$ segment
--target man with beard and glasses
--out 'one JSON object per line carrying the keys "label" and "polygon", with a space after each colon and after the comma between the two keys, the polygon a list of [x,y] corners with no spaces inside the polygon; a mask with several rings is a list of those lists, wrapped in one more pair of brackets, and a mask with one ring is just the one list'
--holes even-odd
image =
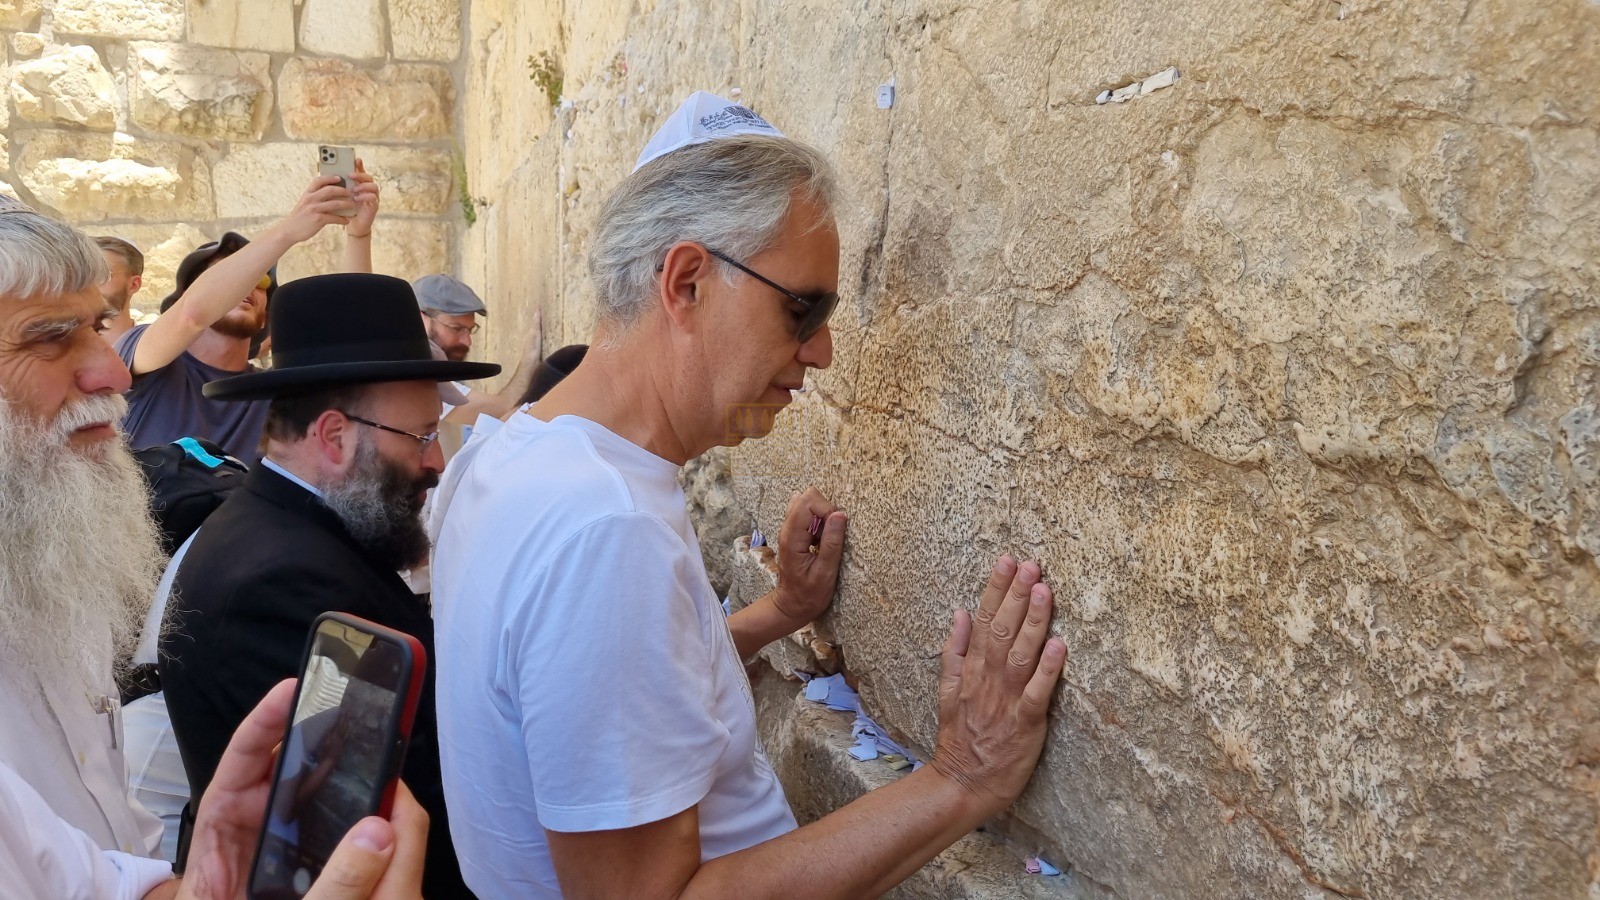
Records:
{"label": "man with beard and glasses", "polygon": [[[154,323],[133,328],[114,344],[133,376],[128,415],[123,424],[135,449],[192,437],[208,439],[250,465],[257,459],[267,403],[222,403],[202,396],[203,384],[249,371],[253,342],[267,321],[269,302],[277,287],[272,271],[287,250],[314,237],[327,225],[342,224],[345,230],[344,271],[371,272],[371,231],[378,207],[378,186],[370,175],[358,169],[353,192],[342,186],[338,176],[315,177],[290,213],[251,242],[233,231],[191,253],[179,267],[176,291],[163,301],[161,315]],[[358,213],[350,219],[337,214],[351,205],[352,196]]]}
{"label": "man with beard and glasses", "polygon": [[206,396],[219,402],[266,402],[265,455],[243,484],[205,521],[178,568],[160,656],[161,679],[193,798],[202,801],[228,737],[274,684],[295,674],[308,632],[318,614],[331,611],[347,612],[418,637],[430,654],[420,708],[402,772],[432,821],[424,893],[431,898],[467,896],[453,852],[444,807],[433,700],[432,625],[427,598],[413,593],[397,572],[425,562],[429,547],[419,513],[445,462],[437,441],[440,413],[436,383],[498,374],[497,365],[434,359],[409,284],[387,276],[346,274],[311,277],[282,287],[271,309],[275,367],[269,371],[239,375],[206,385]]}
{"label": "man with beard and glasses", "polygon": [[[421,320],[431,341],[438,350],[435,356],[457,361],[465,360],[471,350],[473,338],[480,328],[477,316],[488,316],[483,300],[463,282],[449,275],[433,274],[418,279],[411,284],[417,297]],[[441,397],[445,405],[445,421],[455,425],[470,426],[481,414],[499,418],[514,410],[518,398],[527,392],[541,361],[542,339],[542,315],[536,308],[533,312],[533,327],[524,346],[521,360],[505,383],[496,392],[480,391],[460,383],[441,387]]]}

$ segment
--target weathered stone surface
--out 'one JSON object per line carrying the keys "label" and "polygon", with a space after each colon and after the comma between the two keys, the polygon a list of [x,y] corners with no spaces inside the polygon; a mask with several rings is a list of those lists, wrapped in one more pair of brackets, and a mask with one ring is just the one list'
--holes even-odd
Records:
{"label": "weathered stone surface", "polygon": [[175,288],[176,269],[184,257],[199,246],[220,236],[220,228],[210,235],[188,223],[169,224],[124,224],[111,226],[97,225],[85,226],[84,231],[93,236],[116,236],[130,241],[139,247],[145,258],[145,268],[141,290],[133,296],[132,304],[135,309],[145,312],[158,312],[161,300]]}
{"label": "weathered stone surface", "polygon": [[43,36],[37,33],[19,32],[11,36],[11,44],[13,57],[17,59],[33,59],[41,55],[46,46],[46,42]]}
{"label": "weathered stone surface", "polygon": [[15,136],[22,144],[17,166],[22,183],[42,204],[72,222],[93,222],[118,219],[209,221],[214,216],[210,171],[206,160],[192,148],[178,143],[137,139],[125,134],[94,134],[48,131]]}
{"label": "weathered stone surface", "polygon": [[193,43],[222,47],[271,52],[294,52],[295,45],[293,0],[245,0],[241,3],[224,0],[187,0],[188,40]]}
{"label": "weathered stone surface", "polygon": [[11,30],[23,30],[31,28],[38,23],[41,10],[41,0],[0,0],[0,29]]}
{"label": "weathered stone surface", "polygon": [[86,46],[74,46],[35,60],[12,65],[10,83],[11,96],[19,117],[35,122],[75,125],[108,130],[116,125],[116,86],[95,50]]}
{"label": "weathered stone surface", "polygon": [[385,54],[382,0],[303,0],[299,37],[301,50],[313,53],[367,59],[380,59]]}
{"label": "weathered stone surface", "polygon": [[[1593,769],[1600,757],[1600,583],[1595,421],[1600,404],[1600,98],[1586,87],[1600,70],[1600,7],[1591,2],[1283,3],[1251,9],[1205,0],[1162,7],[1022,0],[966,5],[920,0],[825,16],[817,3],[604,4],[477,0],[463,110],[472,193],[492,202],[466,234],[465,257],[497,283],[546,289],[546,326],[578,338],[592,315],[582,252],[601,203],[663,116],[696,87],[731,92],[837,160],[849,200],[838,212],[844,250],[832,366],[773,436],[732,453],[733,522],[775,530],[789,490],[815,483],[852,513],[850,547],[831,626],[870,711],[925,752],[934,740],[935,655],[954,605],[970,605],[993,556],[1004,550],[1043,560],[1061,606],[1057,624],[1073,650],[1039,773],[1003,829],[1014,846],[1038,850],[1119,897],[1581,897],[1600,890]],[[568,110],[552,111],[527,78],[527,56],[560,48]],[[1127,105],[1094,105],[1094,95],[1171,67],[1184,77]],[[894,108],[877,109],[875,88],[895,78]]]}
{"label": "weathered stone surface", "polygon": [[184,34],[184,0],[54,0],[52,11],[54,30],[62,33],[117,38],[161,40],[181,40]]}
{"label": "weathered stone surface", "polygon": [[269,125],[272,108],[270,58],[267,54],[213,50],[177,44],[133,42],[129,47],[129,74],[127,86],[132,121],[144,129],[183,136],[217,140],[258,141]]}
{"label": "weathered stone surface", "polygon": [[413,214],[437,216],[452,212],[455,196],[450,154],[439,150],[376,146],[358,148],[358,155],[381,185],[381,209],[384,214]]}
{"label": "weathered stone surface", "polygon": [[291,138],[318,140],[362,140],[388,142],[443,139],[450,135],[454,90],[449,74],[442,68],[416,64],[393,64],[372,72],[337,60],[313,60],[297,57],[285,64],[279,83],[279,97],[284,127]]}
{"label": "weathered stone surface", "polygon": [[300,143],[268,143],[253,145],[236,145],[214,166],[217,183],[230,186],[217,197],[217,216],[223,219],[284,216],[292,209],[317,171],[317,145]]}
{"label": "weathered stone surface", "polygon": [[[449,227],[443,223],[421,220],[380,218],[373,237],[373,271],[411,281],[426,274],[451,271],[452,247]],[[287,253],[280,265],[280,275],[284,280],[342,271],[343,230],[338,225],[323,229],[317,237]]]}
{"label": "weathered stone surface", "polygon": [[461,16],[463,4],[455,0],[388,0],[389,26],[394,55],[401,59],[448,61],[456,59],[461,49]]}
{"label": "weathered stone surface", "polygon": [[[255,145],[237,145],[214,167],[217,181],[232,187],[217,197],[218,216],[225,219],[283,215],[292,208],[317,170],[317,143],[268,143]],[[441,151],[392,147],[358,147],[358,156],[381,184],[380,214],[386,221],[390,216],[404,214],[439,215],[448,211],[453,197],[449,154]]]}

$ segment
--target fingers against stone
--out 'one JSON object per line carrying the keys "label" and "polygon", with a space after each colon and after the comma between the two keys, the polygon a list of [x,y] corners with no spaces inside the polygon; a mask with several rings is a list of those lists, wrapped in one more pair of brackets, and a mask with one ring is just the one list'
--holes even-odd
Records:
{"label": "fingers against stone", "polygon": [[1018,682],[1026,681],[1034,672],[1040,658],[1040,651],[1049,636],[1049,627],[1051,619],[1053,592],[1047,584],[1040,582],[1032,587],[1024,621],[1019,634],[1008,655],[1008,673]]}
{"label": "fingers against stone", "polygon": [[953,615],[952,627],[941,653],[940,695],[942,700],[948,696],[952,696],[959,685],[973,629],[971,619],[966,610],[956,610]]}
{"label": "fingers against stone", "polygon": [[1017,572],[1017,564],[1010,555],[1002,555],[996,562],[984,587],[975,618],[970,653],[980,655],[986,645],[990,626]]}
{"label": "fingers against stone", "polygon": [[1024,689],[1022,708],[1029,715],[1042,719],[1047,712],[1055,689],[1065,665],[1067,654],[1065,643],[1059,638],[1050,638],[1045,645],[1038,667]]}
{"label": "fingers against stone", "polygon": [[985,655],[991,662],[998,663],[1009,654],[1024,621],[1028,608],[1031,589],[1039,581],[1040,571],[1037,563],[1028,562],[1021,564],[989,628],[990,635],[985,648]]}

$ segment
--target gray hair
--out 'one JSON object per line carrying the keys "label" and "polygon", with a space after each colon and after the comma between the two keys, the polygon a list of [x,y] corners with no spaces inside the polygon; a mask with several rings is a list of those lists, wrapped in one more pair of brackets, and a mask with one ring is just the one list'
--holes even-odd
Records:
{"label": "gray hair", "polygon": [[[670,246],[681,241],[695,241],[744,261],[774,246],[795,194],[830,211],[834,207],[836,187],[831,165],[816,149],[792,139],[743,134],[686,147],[664,155],[635,172],[613,191],[604,206],[587,256],[601,318],[627,327],[649,308],[658,268]],[[719,263],[725,275],[732,275],[727,265]]]}
{"label": "gray hair", "polygon": [[0,297],[21,299],[77,293],[104,282],[110,273],[104,255],[94,241],[79,230],[12,201],[0,205]]}

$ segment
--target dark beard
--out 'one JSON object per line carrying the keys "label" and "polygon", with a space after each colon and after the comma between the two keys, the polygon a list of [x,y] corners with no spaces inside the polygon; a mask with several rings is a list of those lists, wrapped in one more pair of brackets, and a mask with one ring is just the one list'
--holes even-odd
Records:
{"label": "dark beard", "polygon": [[211,326],[212,330],[228,337],[245,340],[253,338],[259,333],[264,324],[264,316],[256,316],[250,321],[243,321],[235,315],[235,311],[231,311]]}
{"label": "dark beard", "polygon": [[364,439],[358,449],[355,469],[344,483],[325,490],[324,503],[338,516],[353,539],[373,561],[385,568],[399,570],[414,568],[427,562],[430,545],[421,516],[423,501],[418,494],[437,485],[437,477],[431,473],[413,481],[401,468],[380,457],[374,442]]}

